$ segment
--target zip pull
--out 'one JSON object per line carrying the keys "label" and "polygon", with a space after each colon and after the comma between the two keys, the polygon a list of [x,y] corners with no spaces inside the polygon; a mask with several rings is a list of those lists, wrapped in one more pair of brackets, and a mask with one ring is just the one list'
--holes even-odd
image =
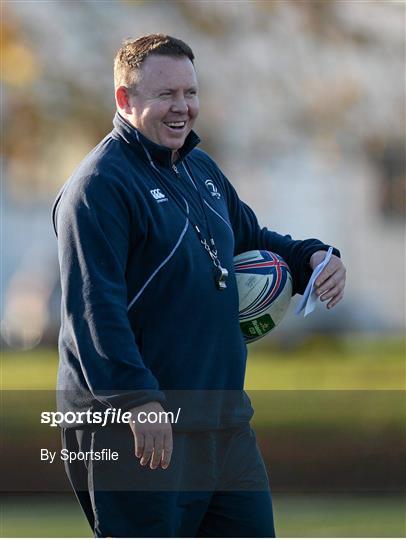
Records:
{"label": "zip pull", "polygon": [[172,168],[175,173],[175,175],[179,178],[180,178],[180,174],[175,164],[172,164]]}

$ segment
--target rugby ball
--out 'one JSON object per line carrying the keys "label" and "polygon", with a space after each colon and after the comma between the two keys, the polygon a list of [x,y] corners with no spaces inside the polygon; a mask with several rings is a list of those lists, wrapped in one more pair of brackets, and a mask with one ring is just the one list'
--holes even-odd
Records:
{"label": "rugby ball", "polygon": [[278,255],[272,252],[263,250],[253,250],[234,257],[234,265],[239,297],[239,317],[240,327],[246,343],[250,343],[259,339],[266,335],[280,323],[287,311],[292,295],[292,277],[287,263]]}

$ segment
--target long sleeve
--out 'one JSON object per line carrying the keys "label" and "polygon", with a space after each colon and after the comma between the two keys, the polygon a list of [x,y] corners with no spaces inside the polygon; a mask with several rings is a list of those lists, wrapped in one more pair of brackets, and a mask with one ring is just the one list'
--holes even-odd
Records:
{"label": "long sleeve", "polygon": [[62,293],[62,320],[61,339],[64,345],[81,365],[81,371],[92,394],[102,401],[128,408],[153,400],[163,401],[164,397],[154,376],[144,364],[127,315],[127,288],[125,274],[130,242],[130,211],[118,181],[95,174],[69,186],[58,199],[54,216],[54,223],[57,234]]}
{"label": "long sleeve", "polygon": [[[282,235],[259,226],[257,219],[251,208],[240,200],[234,188],[227,179],[223,177],[228,200],[229,214],[235,237],[235,255],[251,250],[258,249],[270,250],[282,256],[289,266],[292,274],[293,282],[293,294],[303,293],[310,278],[312,271],[309,263],[311,255],[319,250],[328,250],[329,246],[317,239],[295,240],[289,235]],[[333,253],[340,257],[339,251],[334,248]]]}

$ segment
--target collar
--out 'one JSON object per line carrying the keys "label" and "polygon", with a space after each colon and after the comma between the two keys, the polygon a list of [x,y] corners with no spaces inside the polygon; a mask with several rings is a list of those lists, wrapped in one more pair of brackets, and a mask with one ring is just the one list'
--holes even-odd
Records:
{"label": "collar", "polygon": [[[168,167],[172,167],[172,150],[167,147],[155,143],[146,137],[137,129],[133,126],[117,112],[113,120],[114,130],[139,156],[152,162],[152,164],[157,163]],[[200,139],[196,133],[192,130],[186,138],[183,146],[178,151],[179,158],[177,161],[181,160],[194,148],[199,144]]]}

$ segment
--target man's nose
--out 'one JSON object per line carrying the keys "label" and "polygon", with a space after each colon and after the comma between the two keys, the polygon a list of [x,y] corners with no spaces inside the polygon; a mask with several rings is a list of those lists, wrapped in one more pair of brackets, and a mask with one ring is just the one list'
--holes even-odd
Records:
{"label": "man's nose", "polygon": [[182,113],[184,114],[188,112],[188,106],[184,95],[182,94],[178,94],[180,95],[177,95],[172,104],[171,109],[173,112]]}

